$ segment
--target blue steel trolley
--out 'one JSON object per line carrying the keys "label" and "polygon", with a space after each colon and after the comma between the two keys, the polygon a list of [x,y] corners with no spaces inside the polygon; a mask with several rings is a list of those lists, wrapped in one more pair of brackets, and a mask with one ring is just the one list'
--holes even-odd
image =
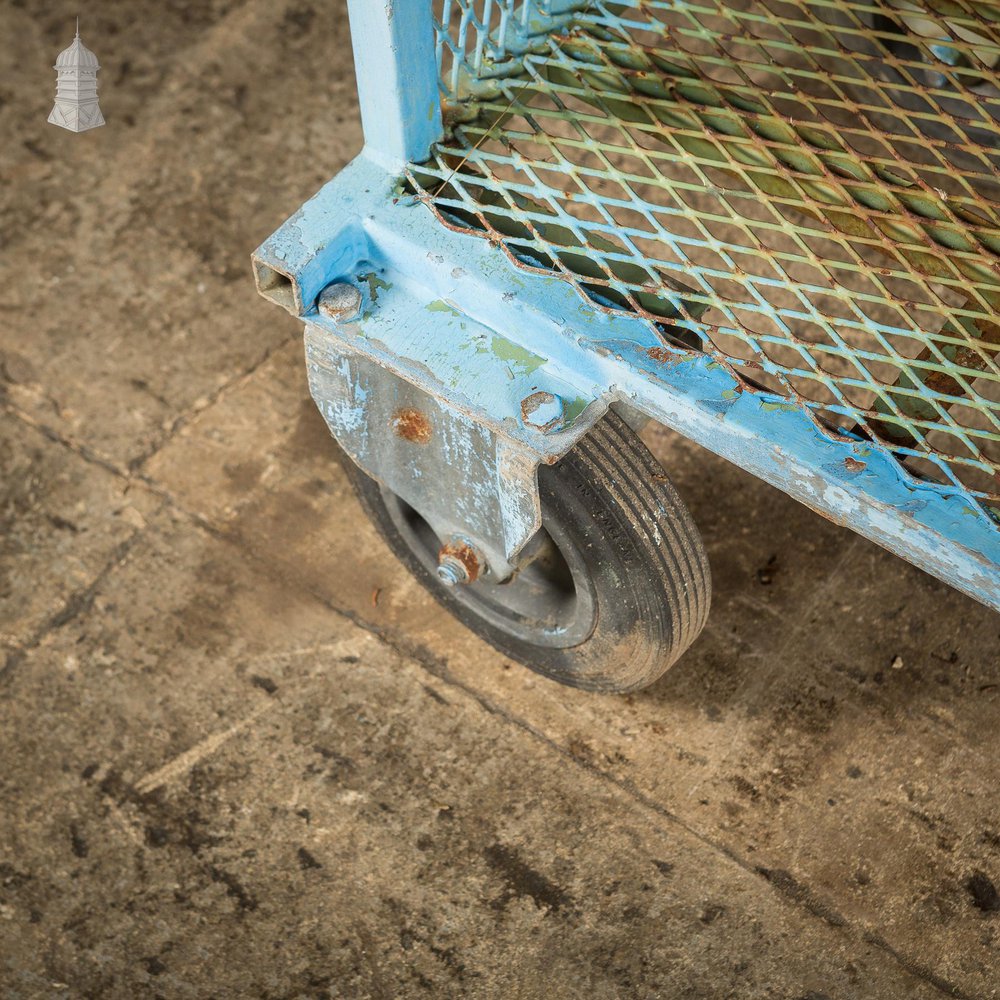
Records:
{"label": "blue steel trolley", "polygon": [[405,563],[458,615],[508,654],[565,683],[619,691],[647,684],[680,655],[705,622],[710,586],[704,553],[689,515],[634,433],[646,418],[662,422],[996,609],[1000,600],[1000,4],[965,0],[351,0],[350,11],[365,150],[258,249],[253,261],[260,294],[304,319],[310,388],[336,440],[354,461],[352,476],[366,509]]}

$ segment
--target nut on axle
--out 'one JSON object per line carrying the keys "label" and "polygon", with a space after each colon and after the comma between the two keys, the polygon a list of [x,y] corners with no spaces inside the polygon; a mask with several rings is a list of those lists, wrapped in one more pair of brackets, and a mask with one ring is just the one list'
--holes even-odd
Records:
{"label": "nut on axle", "polygon": [[448,587],[475,582],[483,571],[484,565],[479,553],[471,546],[459,540],[453,540],[440,548],[438,559],[437,574],[440,581]]}

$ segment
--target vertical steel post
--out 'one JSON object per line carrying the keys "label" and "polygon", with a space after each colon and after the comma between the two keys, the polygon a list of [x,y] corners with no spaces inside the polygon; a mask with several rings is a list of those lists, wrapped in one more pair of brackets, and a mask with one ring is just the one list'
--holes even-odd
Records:
{"label": "vertical steel post", "polygon": [[431,0],[348,0],[352,40],[367,155],[391,171],[397,171],[405,162],[420,162],[428,157],[431,145],[443,135]]}

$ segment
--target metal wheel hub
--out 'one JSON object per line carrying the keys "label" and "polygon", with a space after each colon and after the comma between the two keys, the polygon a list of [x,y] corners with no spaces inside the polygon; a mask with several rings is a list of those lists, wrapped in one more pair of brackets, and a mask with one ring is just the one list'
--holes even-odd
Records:
{"label": "metal wheel hub", "polygon": [[383,487],[381,493],[392,523],[428,573],[448,590],[449,596],[507,634],[538,646],[554,648],[569,648],[580,644],[590,636],[597,622],[597,601],[589,571],[579,550],[559,524],[546,524],[523,549],[514,573],[505,582],[497,583],[488,569],[473,578],[459,579],[466,570],[463,560],[452,555],[455,543],[444,545],[427,521],[398,495]]}

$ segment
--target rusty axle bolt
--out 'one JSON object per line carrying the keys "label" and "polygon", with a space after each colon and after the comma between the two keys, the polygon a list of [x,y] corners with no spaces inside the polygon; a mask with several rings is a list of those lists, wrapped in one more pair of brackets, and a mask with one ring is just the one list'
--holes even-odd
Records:
{"label": "rusty axle bolt", "polygon": [[453,540],[441,547],[437,569],[438,578],[447,587],[472,583],[479,577],[483,569],[483,563],[477,551],[469,545],[459,540]]}
{"label": "rusty axle bolt", "polygon": [[463,564],[457,559],[453,557],[445,557],[440,560],[437,570],[438,577],[445,586],[451,587],[468,582],[468,574]]}
{"label": "rusty axle bolt", "polygon": [[346,322],[356,317],[361,309],[362,299],[360,291],[351,284],[339,282],[329,285],[320,292],[317,305],[319,312],[323,315],[335,321]]}

